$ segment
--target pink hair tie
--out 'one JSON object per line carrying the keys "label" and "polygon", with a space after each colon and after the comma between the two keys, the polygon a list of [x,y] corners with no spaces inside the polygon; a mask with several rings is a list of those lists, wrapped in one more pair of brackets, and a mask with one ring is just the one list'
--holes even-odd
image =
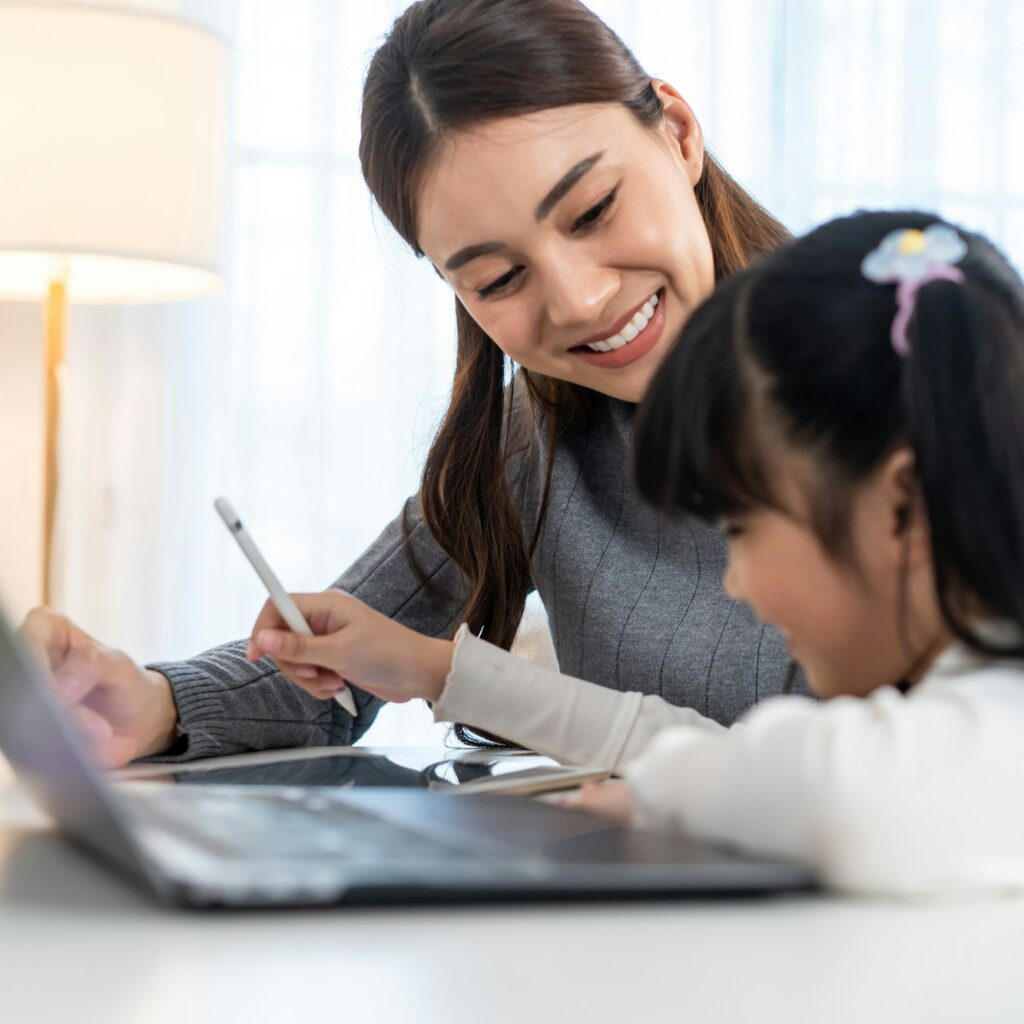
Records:
{"label": "pink hair tie", "polygon": [[890,335],[894,351],[903,358],[910,355],[907,328],[916,306],[917,295],[924,285],[936,280],[945,280],[963,284],[965,276],[955,265],[967,254],[967,244],[955,230],[944,224],[933,224],[923,230],[902,229],[889,233],[876,248],[862,260],[861,271],[866,278],[877,283],[897,283],[896,295],[897,309]]}

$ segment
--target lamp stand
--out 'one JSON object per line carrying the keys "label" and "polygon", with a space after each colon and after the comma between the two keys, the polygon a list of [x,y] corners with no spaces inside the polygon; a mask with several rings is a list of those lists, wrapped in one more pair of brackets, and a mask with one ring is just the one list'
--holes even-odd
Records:
{"label": "lamp stand", "polygon": [[45,459],[42,588],[42,604],[50,605],[53,567],[52,562],[59,470],[60,392],[64,367],[68,304],[66,281],[54,278],[49,284],[45,313]]}

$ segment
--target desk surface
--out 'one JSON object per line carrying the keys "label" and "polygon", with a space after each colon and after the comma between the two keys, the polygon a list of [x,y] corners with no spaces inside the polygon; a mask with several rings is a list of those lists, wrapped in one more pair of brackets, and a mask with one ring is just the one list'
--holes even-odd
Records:
{"label": "desk surface", "polygon": [[1024,941],[1024,899],[921,904],[856,901],[814,896],[719,902],[283,912],[202,915],[162,909],[62,843],[12,781],[0,782],[0,1021],[72,1020],[85,1024],[178,1024],[201,1021],[290,1022],[324,1018],[363,1022],[532,1021],[659,1021],[854,1022],[897,1021],[1024,1021],[1024,989],[1019,982]]}

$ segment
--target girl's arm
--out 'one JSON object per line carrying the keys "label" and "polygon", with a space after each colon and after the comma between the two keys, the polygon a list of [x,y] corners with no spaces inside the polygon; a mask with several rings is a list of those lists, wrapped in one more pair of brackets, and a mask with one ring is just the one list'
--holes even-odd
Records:
{"label": "girl's arm", "polygon": [[749,712],[738,724],[718,735],[669,728],[658,736],[645,754],[625,768],[634,820],[639,826],[679,832],[757,854],[789,857],[816,867],[829,886],[854,892],[919,894],[999,888],[1024,890],[1024,792],[1024,760],[1019,749],[1024,725],[1024,674],[1019,665],[964,671],[947,661],[944,668],[903,696],[894,687],[883,687],[865,698],[841,697],[822,703],[795,696],[773,698]]}
{"label": "girl's arm", "polygon": [[249,658],[272,657],[291,681],[321,698],[334,693],[344,679],[360,690],[385,700],[400,702],[420,697],[433,703],[437,720],[461,721],[569,763],[616,770],[646,749],[654,735],[670,726],[684,726],[699,733],[719,734],[725,729],[691,709],[674,706],[657,696],[617,692],[523,660],[472,636],[463,625],[452,642],[429,638],[388,619],[344,593],[292,595],[316,635],[307,637],[289,632],[275,606],[268,601],[253,628]]}
{"label": "girl's arm", "polygon": [[568,763],[618,770],[646,749],[654,735],[670,726],[682,726],[713,735],[725,731],[724,727],[693,710],[673,705],[657,696],[615,691],[522,660],[475,637],[463,625],[457,634],[451,667],[434,708],[435,719],[464,722]]}

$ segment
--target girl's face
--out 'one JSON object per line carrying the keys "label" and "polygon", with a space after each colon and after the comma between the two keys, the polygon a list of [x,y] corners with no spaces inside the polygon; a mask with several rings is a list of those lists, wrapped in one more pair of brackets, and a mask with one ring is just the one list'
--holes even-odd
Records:
{"label": "girl's face", "polygon": [[468,313],[508,356],[527,369],[629,401],[639,401],[672,340],[691,312],[714,288],[714,267],[709,237],[693,192],[704,162],[700,129],[687,104],[665,83],[656,83],[666,116],[660,129],[648,129],[620,104],[591,104],[553,109],[489,122],[458,133],[447,142],[426,176],[419,197],[419,244],[453,288]]}
{"label": "girl's face", "polygon": [[[862,696],[883,685],[917,680],[947,641],[935,593],[926,526],[914,510],[911,455],[903,450],[892,457],[875,475],[857,489],[852,501],[849,526],[853,565],[827,552],[809,524],[806,506],[794,481],[786,487],[784,500],[791,513],[765,509],[728,520],[729,562],[724,586],[731,597],[749,603],[760,619],[780,627],[788,642],[792,657],[802,665],[812,689],[823,697],[847,694]],[[782,472],[785,479],[807,478],[808,466],[804,464]],[[905,581],[905,600],[901,600],[901,573]]]}

